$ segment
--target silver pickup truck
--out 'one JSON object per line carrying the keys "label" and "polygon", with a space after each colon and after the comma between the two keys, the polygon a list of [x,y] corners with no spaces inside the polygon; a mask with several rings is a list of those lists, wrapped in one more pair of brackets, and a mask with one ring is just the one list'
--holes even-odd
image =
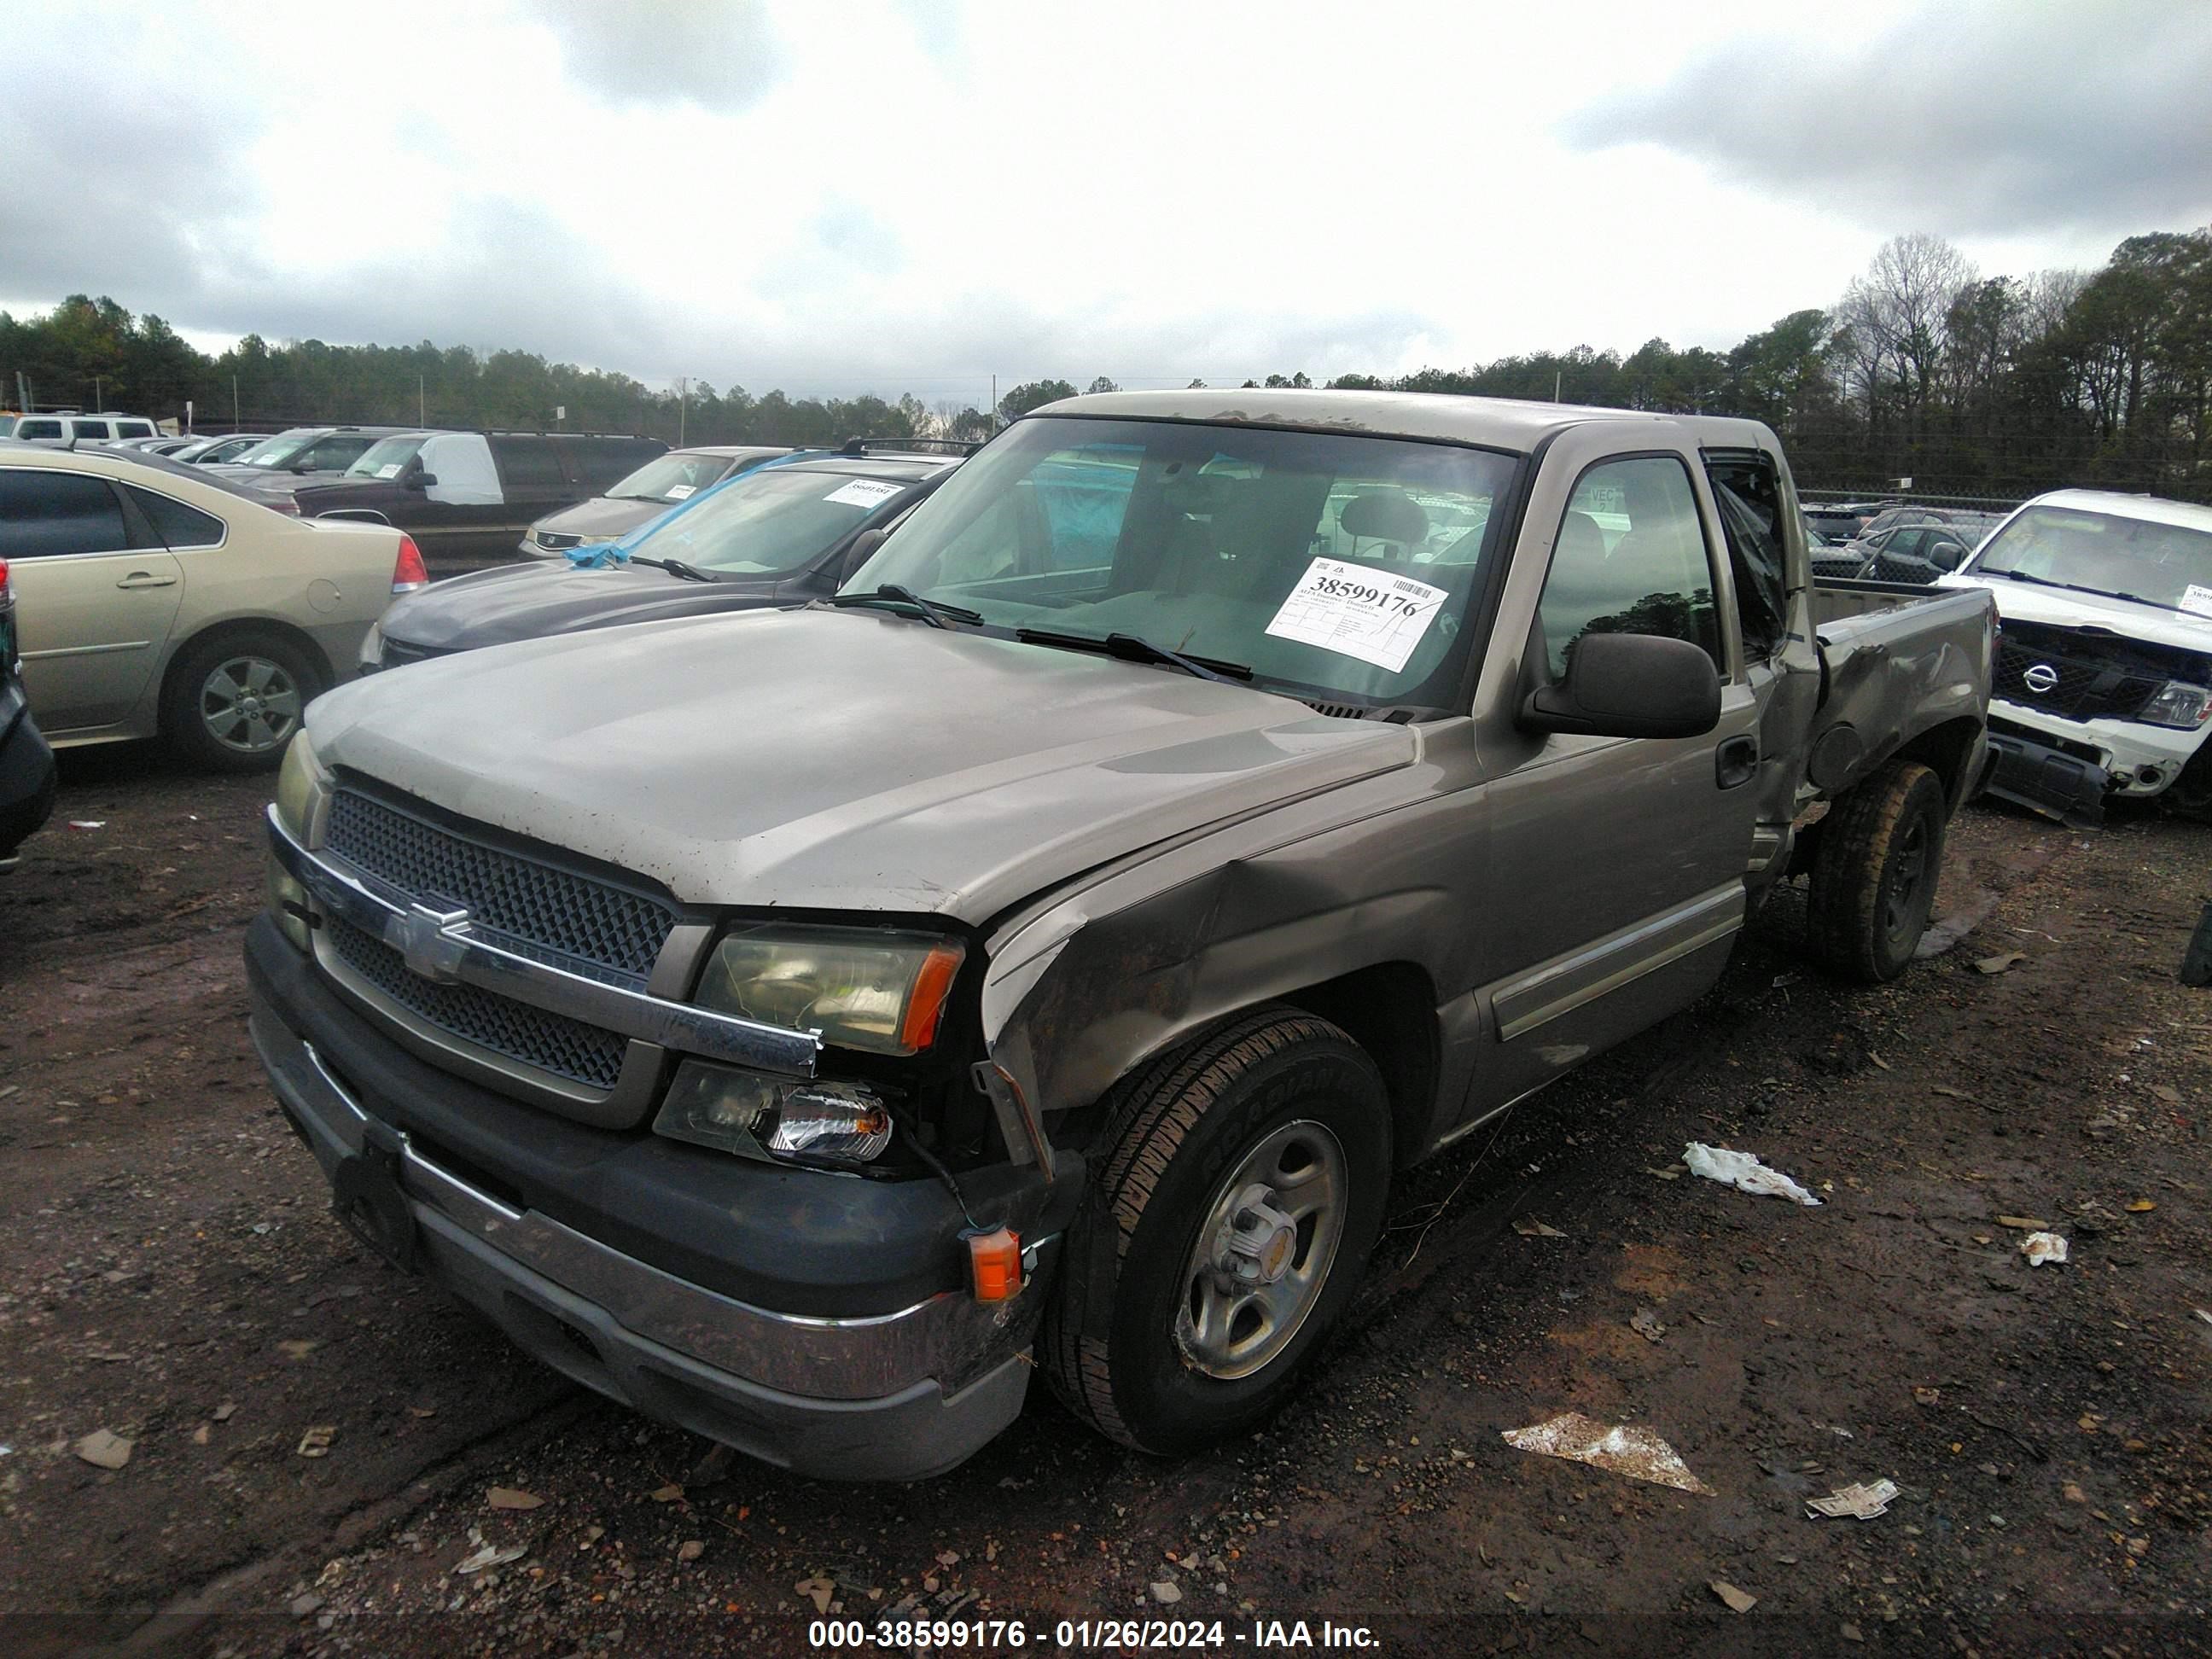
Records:
{"label": "silver pickup truck", "polygon": [[1127,1444],[1170,1454],[1249,1426],[1280,1401],[1353,1297],[1400,1172],[1712,986],[1747,916],[1777,883],[1808,872],[1811,944],[1834,969],[1868,981],[1902,972],[1925,925],[1950,811],[1979,783],[1994,635],[1987,593],[1812,584],[1793,483],[1773,433],[1748,422],[1421,395],[1200,390],[1079,398],[1036,410],[988,444],[823,602],[516,643],[345,686],[312,706],[270,811],[269,908],[247,936],[254,1037],[286,1113],[331,1177],[339,1217],[385,1256],[446,1284],[546,1364],[641,1411],[810,1474],[914,1479],[956,1465],[1009,1423],[1040,1370],[1079,1417]]}

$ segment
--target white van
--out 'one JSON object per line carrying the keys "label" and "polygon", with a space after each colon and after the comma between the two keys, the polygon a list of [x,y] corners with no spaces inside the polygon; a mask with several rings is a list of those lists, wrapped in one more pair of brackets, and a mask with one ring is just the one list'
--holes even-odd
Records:
{"label": "white van", "polygon": [[110,413],[92,416],[36,414],[12,416],[13,431],[0,430],[0,436],[10,436],[23,441],[61,443],[74,439],[80,443],[105,443],[125,438],[153,438],[161,435],[154,422],[147,417]]}

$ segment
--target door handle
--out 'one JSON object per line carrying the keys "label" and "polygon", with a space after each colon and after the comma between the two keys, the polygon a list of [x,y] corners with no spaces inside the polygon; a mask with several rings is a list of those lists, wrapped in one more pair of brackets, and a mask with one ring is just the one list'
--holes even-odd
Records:
{"label": "door handle", "polygon": [[1716,778],[1717,786],[1724,790],[1738,787],[1748,781],[1756,775],[1759,757],[1758,744],[1755,736],[1741,735],[1723,740],[1716,750]]}
{"label": "door handle", "polygon": [[118,589],[133,589],[161,587],[174,585],[178,579],[173,575],[159,575],[146,572],[141,571],[132,573],[115,584]]}

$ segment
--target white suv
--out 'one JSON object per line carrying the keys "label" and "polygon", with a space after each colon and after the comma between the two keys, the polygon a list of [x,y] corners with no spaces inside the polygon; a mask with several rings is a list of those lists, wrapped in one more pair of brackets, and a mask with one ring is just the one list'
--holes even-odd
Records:
{"label": "white suv", "polygon": [[1942,586],[1983,586],[1996,593],[2003,635],[1993,678],[1989,739],[1998,757],[1990,790],[2075,823],[2096,822],[2106,796],[2160,797],[2193,817],[2212,815],[2212,507],[2105,491],[2063,490],[2036,497],[2014,512],[1960,571],[1938,578]]}

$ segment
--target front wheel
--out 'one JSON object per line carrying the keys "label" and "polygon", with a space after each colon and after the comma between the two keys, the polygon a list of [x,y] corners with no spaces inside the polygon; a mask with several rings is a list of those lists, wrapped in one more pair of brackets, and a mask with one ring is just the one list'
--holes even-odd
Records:
{"label": "front wheel", "polygon": [[1909,965],[1929,921],[1939,878],[1948,806],[1941,778],[1924,764],[1897,760],[1871,775],[1839,799],[1821,825],[1808,902],[1808,931],[1813,949],[1826,967],[1842,976],[1874,983],[1893,980]]}
{"label": "front wheel", "polygon": [[2171,809],[2183,816],[2203,823],[2212,823],[2212,740],[2208,740],[2187,763],[2163,798]]}
{"label": "front wheel", "polygon": [[1160,1455],[1186,1453],[1254,1425],[1278,1407],[1350,1301],[1379,1232],[1389,1188],[1390,1137],[1388,1097],[1372,1060],[1334,1024],[1286,1007],[1243,1016],[1133,1077],[1109,1118],[1096,1190],[1073,1233],[1042,1344],[1054,1389],[1076,1414],[1120,1443]]}

